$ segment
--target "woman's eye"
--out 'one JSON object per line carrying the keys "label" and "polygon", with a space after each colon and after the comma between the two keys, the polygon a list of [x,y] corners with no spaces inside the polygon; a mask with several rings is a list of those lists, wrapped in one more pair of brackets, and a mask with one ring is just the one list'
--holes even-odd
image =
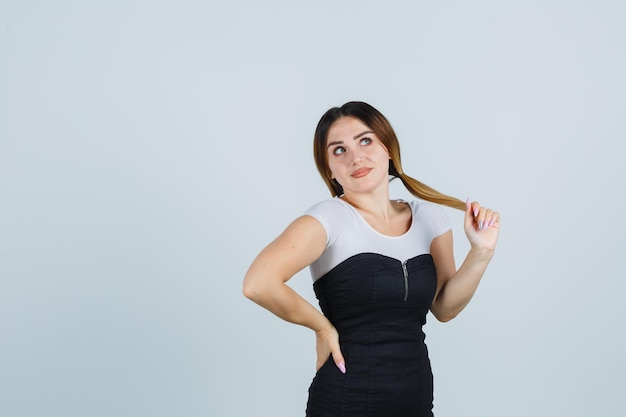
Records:
{"label": "woman's eye", "polygon": [[362,146],[363,145],[370,145],[368,144],[372,143],[372,139],[368,138],[362,138],[360,142]]}
{"label": "woman's eye", "polygon": [[345,148],[341,147],[338,147],[334,149],[333,152],[334,155],[339,155],[345,152]]}

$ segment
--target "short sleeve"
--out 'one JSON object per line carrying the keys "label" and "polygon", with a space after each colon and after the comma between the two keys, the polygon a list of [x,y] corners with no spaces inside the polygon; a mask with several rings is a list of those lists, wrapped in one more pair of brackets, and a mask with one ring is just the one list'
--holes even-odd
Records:
{"label": "short sleeve", "polygon": [[327,240],[326,248],[332,246],[336,241],[346,223],[346,221],[348,214],[345,207],[338,201],[334,198],[324,200],[314,205],[305,211],[304,215],[308,215],[313,217],[319,221],[326,232]]}
{"label": "short sleeve", "polygon": [[441,205],[421,200],[416,200],[414,204],[416,204],[417,213],[427,222],[430,227],[433,239],[443,234],[451,229],[450,219],[444,209]]}
{"label": "short sleeve", "polygon": [[438,213],[433,224],[434,226],[434,237],[438,237],[446,232],[451,229],[451,226],[449,218],[443,207],[436,205]]}

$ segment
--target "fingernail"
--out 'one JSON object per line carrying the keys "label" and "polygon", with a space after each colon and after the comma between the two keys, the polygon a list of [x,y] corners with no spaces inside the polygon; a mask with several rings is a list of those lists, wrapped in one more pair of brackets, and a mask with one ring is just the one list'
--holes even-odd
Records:
{"label": "fingernail", "polygon": [[478,215],[479,211],[479,209],[478,208],[474,208],[473,211],[475,217]]}
{"label": "fingernail", "polygon": [[346,373],[346,370],[344,362],[340,362],[337,366],[338,366],[339,370],[344,374]]}
{"label": "fingernail", "polygon": [[492,218],[489,223],[489,227],[493,226],[495,222],[495,220],[496,219]]}
{"label": "fingernail", "polygon": [[470,205],[469,201],[469,197],[467,197],[466,202],[466,206],[468,209]]}
{"label": "fingernail", "polygon": [[483,230],[483,223],[484,222],[480,221],[478,222],[479,230]]}

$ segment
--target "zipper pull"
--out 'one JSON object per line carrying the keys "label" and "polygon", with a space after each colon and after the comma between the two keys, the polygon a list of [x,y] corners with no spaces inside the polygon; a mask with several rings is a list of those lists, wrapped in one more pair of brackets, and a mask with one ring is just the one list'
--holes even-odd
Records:
{"label": "zipper pull", "polygon": [[405,293],[403,301],[407,301],[408,295],[408,272],[406,264],[407,264],[407,261],[403,261],[405,262],[402,262],[402,266],[404,278]]}

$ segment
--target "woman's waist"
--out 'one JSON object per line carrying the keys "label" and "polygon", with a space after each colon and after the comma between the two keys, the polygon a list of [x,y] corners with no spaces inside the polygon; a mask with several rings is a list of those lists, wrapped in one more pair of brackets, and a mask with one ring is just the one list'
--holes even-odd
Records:
{"label": "woman's waist", "polygon": [[342,343],[356,343],[363,344],[380,343],[403,342],[413,342],[424,343],[425,335],[420,324],[415,324],[404,326],[371,326],[345,327],[340,325],[336,327]]}

